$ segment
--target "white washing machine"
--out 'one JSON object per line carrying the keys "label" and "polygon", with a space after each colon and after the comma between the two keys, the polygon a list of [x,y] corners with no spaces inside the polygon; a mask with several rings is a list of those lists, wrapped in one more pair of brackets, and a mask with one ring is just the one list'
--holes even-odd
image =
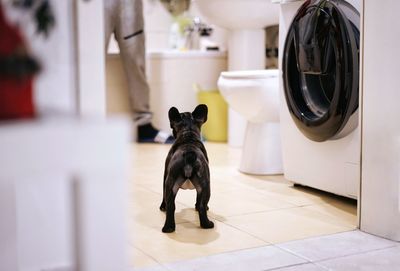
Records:
{"label": "white washing machine", "polygon": [[360,102],[359,87],[359,72],[360,18],[361,0],[346,1],[342,0],[310,0],[304,1],[282,0],[280,19],[280,64],[282,74],[281,79],[281,124],[284,170],[285,178],[296,183],[352,198],[357,198],[360,179],[361,134],[359,124],[359,106]]}

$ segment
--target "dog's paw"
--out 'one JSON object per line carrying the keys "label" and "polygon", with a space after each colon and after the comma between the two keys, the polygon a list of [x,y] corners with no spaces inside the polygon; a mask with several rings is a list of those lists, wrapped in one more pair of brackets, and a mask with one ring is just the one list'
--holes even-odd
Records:
{"label": "dog's paw", "polygon": [[166,206],[164,202],[162,202],[159,208],[161,211],[165,211],[166,210]]}
{"label": "dog's paw", "polygon": [[167,233],[171,233],[175,231],[175,225],[172,226],[166,225],[162,228],[162,232]]}
{"label": "dog's paw", "polygon": [[201,227],[205,229],[215,228],[214,227],[214,223],[212,221],[209,221],[201,223]]}

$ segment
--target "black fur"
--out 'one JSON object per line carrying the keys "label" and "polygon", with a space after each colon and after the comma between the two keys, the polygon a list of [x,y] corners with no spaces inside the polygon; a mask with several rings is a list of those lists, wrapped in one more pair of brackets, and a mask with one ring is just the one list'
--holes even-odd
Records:
{"label": "black fur", "polygon": [[166,220],[162,231],[167,233],[175,231],[175,220],[174,216],[175,210],[175,197],[180,187],[189,179],[197,191],[196,204],[196,209],[199,213],[200,224],[202,228],[214,228],[214,223],[209,220],[207,216],[208,204],[210,197],[210,174],[208,164],[208,158],[206,150],[201,140],[200,128],[207,120],[208,109],[206,105],[202,104],[197,106],[192,113],[189,112],[181,113],[173,106],[169,111],[169,119],[173,134],[176,139],[169,152],[166,161],[165,166],[163,188],[163,200],[160,206],[160,210],[166,211]]}

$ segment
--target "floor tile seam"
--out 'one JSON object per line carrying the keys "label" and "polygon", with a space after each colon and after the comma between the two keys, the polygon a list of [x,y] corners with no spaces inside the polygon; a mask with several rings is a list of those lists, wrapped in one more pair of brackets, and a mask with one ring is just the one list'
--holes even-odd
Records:
{"label": "floor tile seam", "polygon": [[279,246],[283,245],[287,243],[294,242],[299,242],[313,240],[320,239],[325,237],[337,235],[345,233],[356,232],[361,231],[358,229],[353,229],[351,230],[334,233],[323,234],[316,236],[306,238],[302,239],[299,239],[291,241],[287,241],[279,243],[274,244],[278,246]]}
{"label": "floor tile seam", "polygon": [[[309,210],[311,211],[319,213],[321,215],[323,215],[328,217],[332,219],[338,220],[338,217],[335,216],[330,214],[330,213],[328,214],[318,210]],[[341,222],[338,224],[340,224],[339,226],[347,227],[351,227],[356,229],[358,228],[357,225],[355,225],[345,222]],[[299,207],[302,208],[307,207],[321,205],[319,204],[312,204],[314,205],[310,205]],[[340,221],[342,221],[341,218]]]}
{"label": "floor tile seam", "polygon": [[[333,225],[343,227],[348,229],[349,231],[352,230],[358,229],[357,225],[353,225],[346,222],[341,222],[339,221],[343,221],[337,217],[334,216],[317,210],[313,210],[303,209],[304,210],[308,210],[308,211],[317,213],[322,216],[334,220],[334,222],[328,224]],[[309,205],[298,207],[296,208],[304,208],[306,207],[318,205],[319,204],[312,204],[314,205]]]}
{"label": "floor tile seam", "polygon": [[[274,200],[283,202],[290,205],[293,205],[292,208],[299,207],[305,207],[319,205],[328,204],[334,201],[334,199],[330,199],[325,202],[311,203],[301,204],[297,204],[287,200],[283,199],[278,196],[273,196],[273,198]],[[158,195],[162,195],[162,193],[158,192],[153,189],[148,187],[144,184],[140,183],[136,184],[138,185],[142,188],[154,193]],[[254,193],[264,196],[271,196],[269,195],[263,191],[258,189],[252,189]],[[249,188],[248,187],[244,185],[240,185],[247,188]],[[268,190],[266,190],[266,192],[271,192]]]}
{"label": "floor tile seam", "polygon": [[235,229],[252,237],[256,239],[265,243],[267,244],[265,245],[273,245],[273,243],[269,241],[263,239],[245,230],[239,228],[235,226],[224,221],[218,221],[226,225],[227,226],[228,226]]}
{"label": "floor tile seam", "polygon": [[283,249],[288,250],[290,250],[282,246],[284,244],[292,242],[300,242],[310,240],[318,239],[322,238],[339,234],[347,233],[355,231],[360,231],[357,229],[347,229],[349,230],[345,230],[333,233],[320,234],[318,235],[304,238],[291,240],[277,243],[273,243],[273,245],[278,246]]}
{"label": "floor tile seam", "polygon": [[161,266],[166,269],[172,271],[174,271],[165,265],[168,263],[165,263],[161,262],[154,257],[150,254],[148,253],[144,250],[143,249],[131,244],[134,248],[140,251],[155,262],[157,264],[155,264],[144,266],[137,268],[138,269],[146,269],[151,268],[155,266]]}
{"label": "floor tile seam", "polygon": [[[257,239],[257,240],[262,242],[266,244],[263,245],[273,245],[273,243],[266,241],[250,233],[232,225],[219,220],[215,218],[218,222],[223,224],[227,226],[245,234],[252,237],[253,238]],[[179,224],[192,223],[190,220],[189,222],[185,222],[177,223],[175,224]]]}
{"label": "floor tile seam", "polygon": [[[151,255],[145,251],[143,249],[131,244],[132,247],[133,245],[133,247],[141,252],[151,259],[159,265],[163,266],[165,268],[164,264],[162,263]],[[142,268],[149,268],[155,266],[153,265],[150,265],[141,267]],[[169,268],[168,270],[170,270]]]}
{"label": "floor tile seam", "polygon": [[[299,208],[297,207],[286,207],[282,208],[268,210],[258,211],[240,214],[226,216],[223,218],[232,218],[239,217],[245,215],[257,214],[262,213],[268,213],[274,211],[284,210],[286,209]],[[222,223],[224,223],[224,221],[218,217],[223,217],[219,215],[208,214],[208,216]],[[178,222],[175,223],[177,224],[187,223],[196,222],[200,220],[198,219],[192,219],[194,220],[189,220]],[[197,213],[199,212],[194,208],[185,204],[181,202],[177,202],[180,204],[185,206],[184,207],[188,208]]]}
{"label": "floor tile seam", "polygon": [[[255,188],[251,187],[249,188],[248,186],[241,184],[239,184],[240,186],[250,190],[255,193],[259,195],[267,197],[271,197],[271,192],[273,195],[273,192],[278,191],[279,191],[279,189],[277,190],[269,189],[271,190],[265,189]],[[274,195],[272,196],[274,200],[285,202],[285,203],[297,206],[297,205],[293,203],[281,198],[281,197],[277,195]]]}
{"label": "floor tile seam", "polygon": [[255,189],[254,194],[258,194],[256,195],[262,196],[268,199],[269,200],[273,199],[272,200],[277,202],[278,203],[283,203],[289,205],[291,205],[291,207],[301,207],[300,205],[296,204],[293,203],[286,200],[282,199],[281,198],[277,196],[278,197],[268,197],[270,196],[262,192],[258,191],[257,192]]}
{"label": "floor tile seam", "polygon": [[374,249],[364,251],[360,252],[345,254],[347,255],[343,255],[336,257],[332,257],[324,259],[321,259],[316,261],[312,261],[312,263],[319,264],[323,264],[321,263],[329,261],[331,260],[347,258],[354,256],[366,254],[373,252],[376,252],[397,247],[397,245],[391,245],[391,246]]}
{"label": "floor tile seam", "polygon": [[[315,192],[315,194],[305,192],[301,190],[293,188],[293,186],[290,186],[280,187],[277,186],[270,189],[258,189],[256,190],[260,193],[265,193],[263,192],[272,193],[281,192],[285,190],[292,190],[302,194],[303,197],[305,194],[305,198],[313,197],[317,197],[319,198],[321,202],[317,204],[324,204],[329,203],[335,201],[340,201],[339,199],[335,197],[335,195],[330,193],[326,193],[323,191]],[[305,190],[309,189],[313,190],[313,188],[309,187],[308,186]],[[322,195],[317,195],[320,194]]]}
{"label": "floor tile seam", "polygon": [[[288,268],[304,265],[309,264],[315,264],[311,262],[306,262],[302,263],[292,264],[284,266],[276,267],[269,269],[265,269],[262,271],[278,271],[283,269]],[[329,270],[325,268],[327,267],[319,266],[320,267],[326,270]]]}
{"label": "floor tile seam", "polygon": [[241,214],[237,214],[226,216],[224,217],[229,218],[233,218],[242,216],[247,215],[257,214],[264,213],[270,213],[272,212],[286,210],[290,209],[301,208],[296,206],[292,207],[292,206],[290,207],[285,207],[274,209],[265,210],[250,212],[243,213]]}
{"label": "floor tile seam", "polygon": [[[293,201],[288,201],[290,200],[283,199],[279,196],[274,196],[276,195],[271,196],[270,194],[268,195],[268,193],[274,193],[273,189],[272,192],[271,191],[267,191],[267,193],[266,193],[262,191],[258,191],[258,193],[260,193],[266,196],[270,196],[271,197],[277,200],[279,200],[289,204],[293,205],[297,207],[303,207],[316,205],[321,204],[326,204],[330,202],[314,202],[298,204],[299,203],[293,203]],[[308,199],[307,197],[304,198]]]}
{"label": "floor tile seam", "polygon": [[[285,207],[267,210],[260,211],[248,213],[245,214],[258,213],[265,212],[276,211],[286,209],[299,208],[317,205],[325,204],[327,203],[315,203],[298,205],[281,199],[273,199],[275,200],[283,202],[292,206]],[[141,184],[139,184],[140,187],[154,194],[161,195],[162,198],[162,193],[160,193],[151,188],[149,188]],[[185,207],[192,208],[192,206],[188,206],[187,204],[183,202],[178,200],[177,202],[185,206]],[[261,194],[265,196],[266,195],[261,192],[257,192],[255,193]],[[244,214],[241,214],[239,215],[228,216],[230,217],[239,216]],[[322,212],[318,212],[321,214],[321,213],[324,214]]]}
{"label": "floor tile seam", "polygon": [[185,259],[171,262],[164,263],[167,265],[173,265],[182,263],[187,262],[199,260],[211,257],[217,256],[230,254],[238,252],[243,252],[243,253],[247,250],[261,248],[268,247],[272,247],[272,244],[266,244],[258,246],[254,246],[243,248],[226,251],[213,254],[202,256],[189,259]]}
{"label": "floor tile seam", "polygon": [[308,259],[308,258],[304,256],[289,250],[279,246],[278,244],[272,244],[272,246],[286,253],[288,253],[294,256],[303,260],[305,260],[305,262],[304,263],[296,264],[295,265],[305,264],[310,263],[312,263],[311,259]]}
{"label": "floor tile seam", "polygon": [[330,260],[348,257],[358,255],[360,255],[372,252],[377,251],[383,250],[391,248],[396,247],[396,245],[393,245],[381,248],[368,250],[360,252],[352,253],[347,254],[336,257],[330,257],[317,260],[314,260],[307,257],[299,253],[297,253],[291,250],[281,246],[278,245],[280,244],[272,244],[275,246],[281,249],[294,255],[302,258],[310,262],[311,263],[315,264]]}
{"label": "floor tile seam", "polygon": [[334,271],[328,267],[324,266],[317,262],[313,262],[311,263],[323,269],[324,270],[325,270]]}
{"label": "floor tile seam", "polygon": [[154,193],[152,194],[162,195],[162,193],[160,193],[151,188],[148,187],[142,184],[134,184],[140,186],[141,188],[147,190],[149,192]]}
{"label": "floor tile seam", "polygon": [[[264,239],[249,232],[245,230],[241,229],[238,227],[225,221],[220,221],[220,222],[232,227],[255,238],[259,240],[267,243],[273,245],[277,245],[280,243],[275,243],[271,241],[267,240],[264,240]],[[334,233],[334,234],[338,233],[351,231],[355,229],[348,228],[347,230],[342,231]],[[315,237],[331,235],[328,233],[326,234],[324,234],[316,236]],[[293,239],[295,240],[291,240],[291,241],[304,240],[302,239]],[[288,241],[286,242],[291,242],[289,241]]]}
{"label": "floor tile seam", "polygon": [[[292,206],[288,207],[285,207],[274,209],[258,211],[232,215],[226,216],[226,218],[233,218],[242,216],[247,215],[263,213],[267,213],[278,212],[278,211],[294,209],[298,208],[302,208],[305,206]],[[358,226],[347,223],[332,223],[337,226],[347,227],[345,228],[353,229],[354,226],[356,230]],[[314,212],[316,212],[321,215],[331,218],[331,219],[335,219],[335,217],[333,216],[328,215],[322,212],[315,210],[311,210]]]}
{"label": "floor tile seam", "polygon": [[307,261],[307,263],[312,263],[314,264],[318,262],[319,261],[314,261],[306,256],[303,255],[299,253],[297,253],[291,250],[284,247],[279,246],[279,244],[272,244],[276,247],[286,252],[303,259]]}

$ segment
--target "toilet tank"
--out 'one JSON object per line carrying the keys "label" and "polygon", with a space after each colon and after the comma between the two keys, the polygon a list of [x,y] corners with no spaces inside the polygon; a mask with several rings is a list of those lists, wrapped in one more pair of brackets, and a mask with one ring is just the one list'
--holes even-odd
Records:
{"label": "toilet tank", "polygon": [[203,90],[213,90],[217,89],[217,83],[220,72],[227,70],[227,56],[226,52],[212,51],[183,51],[163,50],[161,51],[152,51],[147,53],[147,75],[150,88],[150,107],[154,114],[153,121],[155,126],[166,131],[170,131],[170,127],[168,117],[168,111],[170,107],[175,106],[182,112],[187,111],[192,111],[198,103],[197,98],[197,94],[193,86],[196,82]]}

